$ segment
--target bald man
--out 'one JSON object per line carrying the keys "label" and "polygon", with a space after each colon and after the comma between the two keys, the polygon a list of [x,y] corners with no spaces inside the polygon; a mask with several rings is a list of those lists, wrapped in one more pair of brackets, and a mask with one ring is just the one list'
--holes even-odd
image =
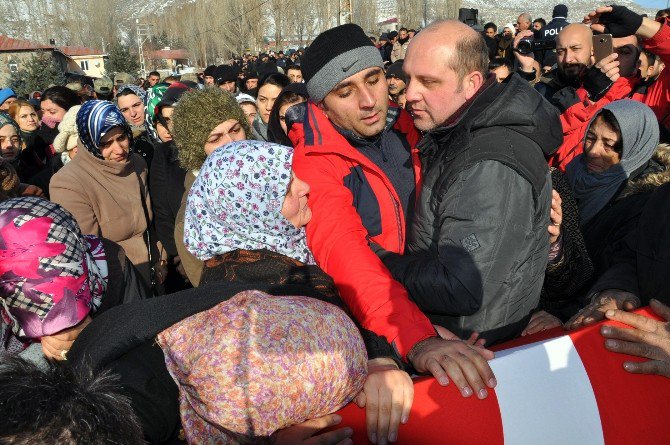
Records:
{"label": "bald man", "polygon": [[[670,84],[670,72],[663,71],[653,82],[643,83],[638,71],[640,54],[643,49],[657,55],[665,64],[670,63],[670,27],[665,20],[661,23],[640,15],[622,6],[600,7],[587,15],[583,21],[596,33],[612,33],[614,53],[579,73],[580,83],[576,89],[565,88],[553,96],[552,101],[561,109],[564,141],[560,148],[549,159],[550,165],[564,171],[571,161],[583,152],[583,140],[585,131],[593,116],[604,106],[613,101],[628,98],[645,103],[653,110],[660,123],[663,134],[667,135],[670,131]],[[587,50],[582,49],[581,61],[574,59],[570,64],[566,57],[566,66],[578,71],[578,65],[585,62]],[[559,35],[563,45],[563,34],[567,27]],[[585,31],[577,31],[586,35]]]}
{"label": "bald man", "polygon": [[567,86],[578,88],[581,84],[580,77],[586,68],[591,65],[592,45],[592,39],[593,33],[589,27],[580,23],[567,25],[561,30],[556,39],[556,49],[557,67],[541,77],[535,87],[545,98],[550,99],[558,91]]}
{"label": "bald man", "polygon": [[539,301],[549,249],[547,229],[551,204],[551,177],[544,157],[561,145],[561,129],[558,112],[515,73],[501,84],[488,71],[487,47],[481,35],[458,21],[440,21],[419,32],[410,43],[403,67],[409,81],[406,93],[407,105],[413,116],[416,127],[427,133],[419,145],[423,182],[405,256],[379,251],[379,255],[394,277],[406,287],[413,299],[434,324],[443,326],[462,337],[478,331],[489,344],[518,336],[528,323]]}

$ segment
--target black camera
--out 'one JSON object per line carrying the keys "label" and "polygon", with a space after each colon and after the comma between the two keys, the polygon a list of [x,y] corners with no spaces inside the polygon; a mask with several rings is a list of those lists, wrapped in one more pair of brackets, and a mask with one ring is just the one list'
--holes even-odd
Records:
{"label": "black camera", "polygon": [[521,54],[529,54],[538,51],[554,50],[556,47],[556,41],[553,39],[543,39],[535,40],[532,38],[524,38],[519,41],[515,51]]}

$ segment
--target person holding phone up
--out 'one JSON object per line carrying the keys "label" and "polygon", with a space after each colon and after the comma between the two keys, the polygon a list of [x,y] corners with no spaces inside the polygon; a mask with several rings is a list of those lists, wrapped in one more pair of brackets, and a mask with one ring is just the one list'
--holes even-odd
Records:
{"label": "person holding phone up", "polygon": [[607,37],[601,38],[600,34],[611,34],[613,53],[597,61],[591,57],[592,67],[584,70],[581,76],[581,85],[577,88],[568,87],[561,90],[552,97],[552,101],[562,112],[561,118],[564,140],[563,144],[549,159],[550,165],[563,171],[572,160],[583,152],[583,139],[586,128],[595,114],[607,104],[620,99],[629,98],[647,104],[653,111],[660,123],[662,138],[670,123],[670,101],[666,100],[670,93],[670,71],[662,72],[653,82],[644,82],[638,71],[640,54],[643,50],[657,55],[665,64],[670,63],[670,28],[665,18],[656,21],[640,15],[622,6],[613,5],[599,8],[585,16],[583,23],[589,26],[595,35],[594,44],[607,43]]}

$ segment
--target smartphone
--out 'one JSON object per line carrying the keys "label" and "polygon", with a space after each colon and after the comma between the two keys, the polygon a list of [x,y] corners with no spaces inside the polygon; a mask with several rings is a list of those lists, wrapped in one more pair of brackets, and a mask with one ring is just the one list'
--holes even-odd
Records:
{"label": "smartphone", "polygon": [[599,62],[606,57],[613,53],[613,49],[612,34],[600,34],[598,35],[594,35],[592,39],[593,45],[593,54],[595,59],[595,63]]}

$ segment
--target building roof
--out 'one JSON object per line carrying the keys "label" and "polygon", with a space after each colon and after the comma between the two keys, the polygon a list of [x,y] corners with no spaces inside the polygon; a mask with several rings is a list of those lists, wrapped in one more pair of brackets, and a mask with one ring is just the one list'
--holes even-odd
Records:
{"label": "building roof", "polygon": [[14,39],[9,37],[5,35],[0,35],[0,51],[8,52],[13,51],[23,51],[46,50],[51,50],[55,47],[24,40]]}
{"label": "building roof", "polygon": [[153,59],[188,59],[191,57],[185,49],[164,49],[160,50],[152,51],[148,53],[148,58]]}
{"label": "building roof", "polygon": [[104,52],[96,49],[80,46],[64,46],[56,48],[64,54],[71,57],[82,56],[96,55],[100,56],[104,56],[105,54]]}
{"label": "building roof", "polygon": [[399,23],[399,19],[397,17],[393,17],[378,23],[378,25],[386,25],[390,24]]}

